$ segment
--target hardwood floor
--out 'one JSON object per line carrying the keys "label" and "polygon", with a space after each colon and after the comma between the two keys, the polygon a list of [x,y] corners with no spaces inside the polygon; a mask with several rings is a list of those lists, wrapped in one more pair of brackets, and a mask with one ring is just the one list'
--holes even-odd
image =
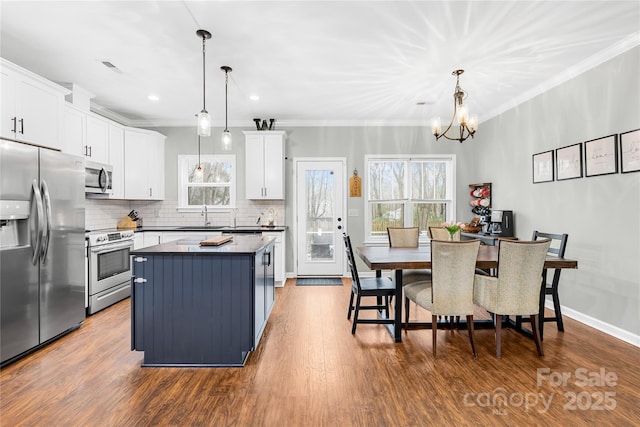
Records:
{"label": "hardwood floor", "polygon": [[[350,324],[346,319],[350,282],[345,279],[345,286],[297,287],[291,279],[285,288],[277,288],[277,301],[258,350],[251,354],[245,368],[213,369],[141,368],[142,353],[130,351],[130,299],[88,318],[80,329],[0,371],[0,425],[5,426],[134,426],[157,425],[196,426],[401,426],[447,425],[638,425],[640,393],[639,349],[565,317],[565,333],[559,333],[552,323],[545,325],[544,358],[539,358],[532,340],[512,330],[503,331],[503,357],[496,359],[493,330],[476,330],[477,360],[472,357],[466,331],[439,331],[437,360],[431,356],[431,330],[410,330],[403,334],[403,343],[396,344],[381,325],[359,325],[355,337],[350,332]],[[412,306],[411,313],[429,319],[431,315]]]}

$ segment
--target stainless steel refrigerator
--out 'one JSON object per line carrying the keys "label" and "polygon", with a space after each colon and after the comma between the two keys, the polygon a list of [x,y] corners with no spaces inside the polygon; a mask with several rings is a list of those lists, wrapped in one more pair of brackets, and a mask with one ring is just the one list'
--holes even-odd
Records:
{"label": "stainless steel refrigerator", "polygon": [[0,139],[0,363],[4,364],[52,339],[79,326],[85,317],[84,295],[85,291],[84,263],[85,257],[84,158],[7,140]]}

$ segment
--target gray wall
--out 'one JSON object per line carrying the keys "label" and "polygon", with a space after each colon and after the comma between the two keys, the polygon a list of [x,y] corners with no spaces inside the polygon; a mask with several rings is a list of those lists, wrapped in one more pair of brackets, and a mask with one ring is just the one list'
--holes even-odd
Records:
{"label": "gray wall", "polygon": [[637,335],[640,331],[640,173],[618,174],[536,184],[532,184],[532,154],[640,128],[640,48],[637,47],[564,83],[509,111],[480,125],[475,145],[483,148],[477,152],[477,166],[483,180],[493,182],[494,208],[514,209],[517,236],[529,240],[534,229],[551,232],[569,234],[566,257],[579,260],[579,270],[565,270],[562,274],[560,290],[561,303],[574,310]]}
{"label": "gray wall", "polygon": [[[287,225],[293,226],[293,174],[292,159],[296,157],[347,157],[347,176],[356,168],[364,176],[364,155],[369,154],[401,154],[414,153],[457,154],[457,220],[468,221],[472,216],[469,205],[468,183],[493,182],[493,209],[512,209],[516,214],[516,235],[522,239],[530,239],[533,229],[570,234],[566,256],[579,260],[579,269],[563,271],[560,295],[562,305],[636,335],[640,334],[640,233],[638,215],[640,204],[640,173],[611,175],[532,185],[531,154],[613,134],[640,128],[639,48],[635,48],[495,118],[480,124],[477,137],[462,144],[453,141],[436,142],[426,127],[303,127],[289,128],[275,127],[287,131],[286,206]],[[193,128],[157,128],[167,136],[166,157],[166,199],[177,199],[176,186],[177,154],[198,152]],[[348,198],[348,208],[357,208],[361,216],[348,218],[348,229],[355,245],[360,245],[364,237],[364,198]],[[238,168],[238,199],[244,198],[244,139],[241,131],[256,129],[249,125],[244,129],[232,129]],[[213,129],[212,138],[203,139],[202,153],[219,153],[219,129]],[[287,235],[287,272],[293,271],[292,230]]]}

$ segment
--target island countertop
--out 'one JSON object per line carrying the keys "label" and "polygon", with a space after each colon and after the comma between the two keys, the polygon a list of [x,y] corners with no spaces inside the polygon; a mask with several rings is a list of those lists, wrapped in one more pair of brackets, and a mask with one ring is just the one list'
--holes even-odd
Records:
{"label": "island countertop", "polygon": [[185,255],[225,255],[256,254],[276,239],[274,237],[255,234],[240,234],[234,235],[232,240],[217,246],[200,246],[201,241],[206,240],[205,236],[194,233],[194,235],[182,239],[161,244],[138,249],[131,251],[131,255],[144,255],[155,254],[168,255],[172,254]]}

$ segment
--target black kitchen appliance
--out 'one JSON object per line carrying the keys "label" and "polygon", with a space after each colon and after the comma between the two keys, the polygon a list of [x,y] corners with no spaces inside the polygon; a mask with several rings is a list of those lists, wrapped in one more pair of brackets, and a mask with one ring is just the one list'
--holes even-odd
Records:
{"label": "black kitchen appliance", "polygon": [[513,211],[509,210],[493,210],[491,213],[491,219],[489,227],[489,231],[491,236],[502,237],[515,237],[515,232]]}

